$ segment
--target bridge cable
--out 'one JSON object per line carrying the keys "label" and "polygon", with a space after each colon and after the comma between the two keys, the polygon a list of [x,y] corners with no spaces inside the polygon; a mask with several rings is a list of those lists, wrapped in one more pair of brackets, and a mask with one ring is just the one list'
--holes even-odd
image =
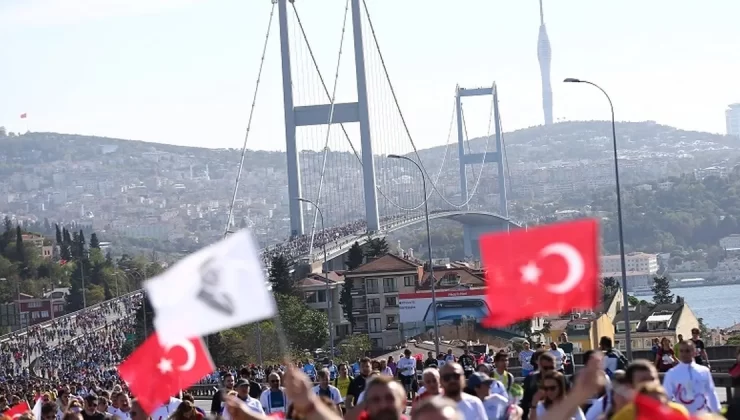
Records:
{"label": "bridge cable", "polygon": [[[485,167],[485,159],[487,152],[488,146],[491,136],[487,134],[486,141],[484,147],[484,154],[483,161],[472,191],[463,205],[467,205],[472,199],[475,195],[479,186],[483,171]],[[468,144],[468,148],[470,148],[470,140],[468,134],[466,122],[464,113],[461,111],[462,122],[465,134],[466,142]],[[491,124],[492,116],[492,112],[489,116],[489,130]],[[474,170],[472,167],[471,171],[474,175]]]}
{"label": "bridge cable", "polygon": [[[371,31],[372,36],[375,42],[376,49],[379,55],[382,67],[389,85],[391,93],[400,116],[402,124],[411,143],[415,154],[425,175],[431,180],[427,170],[421,159],[414,141],[412,137],[399,103],[395,90],[391,81],[387,67],[380,48],[376,32],[370,16],[368,7],[366,1],[362,0],[363,5]],[[436,183],[432,183],[432,189],[439,194],[443,201],[452,206],[457,208],[461,208],[465,206],[470,202],[472,196],[471,194],[464,203],[458,204],[453,203],[448,200],[437,187]],[[484,165],[487,152],[485,149],[481,164]],[[489,140],[490,136],[486,137],[486,149]],[[478,183],[476,181],[476,191]],[[490,131],[490,122],[489,124],[489,133]],[[479,173],[482,175],[482,171]]]}
{"label": "bridge cable", "polygon": [[228,218],[225,227],[224,238],[230,233],[230,226],[231,224],[241,176],[243,170],[248,140],[251,129],[258,94],[269,40],[272,26],[275,8],[277,2],[273,1],[269,16],[269,20],[262,51],[256,82],[245,135],[239,165],[234,185],[233,196],[229,207]]}
{"label": "bridge cable", "polygon": [[[294,1],[292,5],[298,26],[306,44],[310,56],[319,78],[327,99],[331,99],[331,94],[328,88],[322,73],[319,67],[311,45],[308,40],[306,32],[299,15]],[[407,208],[397,204],[386,195],[379,186],[376,185],[376,189],[387,202],[400,209],[406,211],[413,211],[421,208],[426,200],[422,201],[422,203],[415,207]],[[343,123],[339,123],[342,132],[356,158],[362,168],[362,161],[359,153],[350,138],[346,128]],[[432,185],[436,184],[441,174],[447,155],[445,152],[445,158],[436,177],[437,181],[433,181]],[[447,144],[447,148],[449,148],[449,140],[451,136],[453,119],[451,120]],[[454,119],[454,105],[453,103],[452,116]],[[428,179],[432,178],[427,175]],[[436,188],[433,189],[439,192]],[[422,162],[422,167],[424,167]]]}
{"label": "bridge cable", "polygon": [[[314,214],[308,255],[312,255],[313,251],[315,234],[320,202],[322,193],[327,160],[329,147],[328,148],[335,107],[336,94],[345,37],[348,12],[349,10],[349,0],[346,0],[338,54],[332,94],[330,100],[330,108],[323,153],[323,159],[317,195],[315,202]],[[322,232],[323,240],[327,242],[326,234],[326,230]]]}

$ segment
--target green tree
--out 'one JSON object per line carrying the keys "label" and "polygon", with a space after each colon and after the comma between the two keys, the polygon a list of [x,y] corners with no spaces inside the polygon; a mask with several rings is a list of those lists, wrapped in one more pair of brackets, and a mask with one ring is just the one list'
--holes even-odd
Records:
{"label": "green tree", "polygon": [[368,243],[368,249],[365,255],[370,258],[377,258],[386,254],[389,252],[389,247],[385,238],[377,238],[371,239]]}
{"label": "green tree", "polygon": [[296,350],[311,349],[322,347],[325,345],[329,337],[328,324],[328,319],[326,313],[312,309],[305,304],[302,299],[296,296],[275,293],[275,296],[282,326],[289,344]]}
{"label": "green tree", "polygon": [[285,295],[291,295],[295,294],[295,290],[291,275],[288,261],[282,254],[272,257],[271,264],[269,271],[269,280],[272,284],[272,288],[273,292]]}
{"label": "green tree", "polygon": [[733,335],[729,337],[726,343],[726,345],[729,345],[740,346],[740,335]]}
{"label": "green tree", "polygon": [[85,249],[86,243],[85,238],[83,230],[80,230],[78,235],[76,236],[78,237],[77,244],[78,249],[77,252],[79,258],[85,258],[86,256],[86,247]]}
{"label": "green tree", "polygon": [[66,228],[62,228],[62,241],[60,245],[60,257],[62,260],[69,261],[72,259],[72,239],[69,232]]}
{"label": "green tree", "polygon": [[73,263],[67,263],[73,265],[73,270],[70,279],[70,286],[69,295],[67,296],[66,309],[67,312],[73,312],[84,308],[84,304],[82,278],[83,274],[82,271],[83,267],[79,260]]}
{"label": "green tree", "polygon": [[[351,327],[355,327],[354,318],[352,315],[353,309],[353,305],[351,292],[353,288],[354,279],[350,278],[346,278],[341,290],[339,302],[342,308],[345,318],[350,321]],[[346,265],[349,271],[361,266],[364,257],[362,249],[357,241],[349,248]]]}
{"label": "green tree", "polygon": [[671,292],[669,280],[668,278],[661,276],[655,276],[653,280],[653,284],[651,287],[653,294],[653,302],[656,304],[669,304],[674,302],[674,296]]}
{"label": "green tree", "polygon": [[706,325],[704,322],[702,317],[697,318],[699,326],[700,333],[700,337],[703,339],[708,339],[710,336],[710,330]]}
{"label": "green tree", "polygon": [[365,356],[372,347],[371,341],[368,335],[364,334],[354,334],[349,336],[339,343],[339,349],[340,357],[344,360],[350,361],[350,363]]}
{"label": "green tree", "polygon": [[90,239],[90,243],[89,245],[91,249],[100,249],[100,243],[99,241],[96,233],[92,233]]}
{"label": "green tree", "polygon": [[19,261],[23,261],[25,257],[24,252],[24,246],[22,229],[21,228],[19,224],[17,227],[16,225],[16,259]]}

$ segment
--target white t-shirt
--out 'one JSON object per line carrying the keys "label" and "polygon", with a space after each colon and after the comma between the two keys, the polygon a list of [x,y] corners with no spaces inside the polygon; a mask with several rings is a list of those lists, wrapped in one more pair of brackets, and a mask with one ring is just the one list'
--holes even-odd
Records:
{"label": "white t-shirt", "polygon": [[468,394],[462,392],[461,399],[457,405],[464,419],[488,419],[486,411],[482,401],[478,398]]}
{"label": "white t-shirt", "polygon": [[[259,414],[264,414],[264,410],[262,405],[260,401],[257,399],[247,396],[247,398],[244,402],[249,410],[252,412]],[[227,413],[228,410],[224,410],[224,414],[228,414]]]}
{"label": "white t-shirt", "polygon": [[555,359],[555,368],[556,370],[560,370],[562,368],[563,364],[563,358],[565,357],[565,353],[562,349],[558,347],[559,348],[549,350],[548,353],[550,353]]}
{"label": "white t-shirt", "polygon": [[407,358],[405,357],[400,359],[397,365],[397,369],[401,375],[406,376],[414,376],[416,369],[416,360],[412,358]]}
{"label": "white t-shirt", "polygon": [[[265,414],[270,414],[282,412],[283,413],[287,411],[289,404],[288,400],[287,395],[281,386],[280,390],[282,394],[282,404],[278,404],[277,400],[273,405],[272,394],[272,390],[270,389],[263,391],[260,397],[260,403],[263,409]],[[276,396],[280,396],[279,392]]]}
{"label": "white t-shirt", "polygon": [[487,419],[492,419],[496,420],[506,418],[505,416],[508,410],[509,405],[509,400],[501,395],[493,394],[486,398],[483,402],[484,409],[487,415]]}
{"label": "white t-shirt", "polygon": [[[328,389],[331,396],[331,399],[334,404],[341,404],[344,400],[341,395],[339,389],[329,384]],[[313,391],[316,395],[320,395],[320,385],[317,385],[313,387]]]}
{"label": "white t-shirt", "polygon": [[[537,404],[536,410],[536,414],[538,419],[544,417],[547,411],[542,401]],[[568,420],[587,420],[581,408],[579,407],[573,416]]]}
{"label": "white t-shirt", "polygon": [[120,409],[114,408],[113,412],[111,414],[121,419],[122,420],[130,420],[130,413],[121,411]]}
{"label": "white t-shirt", "polygon": [[183,401],[177,398],[171,397],[169,402],[161,406],[154,411],[151,416],[151,420],[167,420],[172,413],[174,413],[182,402]]}

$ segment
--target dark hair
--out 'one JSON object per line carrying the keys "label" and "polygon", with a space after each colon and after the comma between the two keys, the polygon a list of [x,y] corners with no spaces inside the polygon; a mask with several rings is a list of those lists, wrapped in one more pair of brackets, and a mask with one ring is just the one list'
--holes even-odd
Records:
{"label": "dark hair", "polygon": [[609,349],[613,348],[613,342],[611,338],[606,336],[602,336],[600,339],[599,344],[601,347],[605,347]]}
{"label": "dark hair", "polygon": [[56,414],[57,410],[57,406],[52,402],[48,402],[43,404],[41,408],[42,416],[44,416],[50,414]]}
{"label": "dark hair", "polygon": [[595,353],[595,350],[588,350],[583,353],[583,364],[586,365],[591,358]]}
{"label": "dark hair", "polygon": [[533,366],[536,370],[539,362],[539,358],[544,354],[546,354],[546,351],[542,349],[537,349],[533,354],[530,360],[530,362]]}
{"label": "dark hair", "polygon": [[635,374],[639,372],[649,372],[655,369],[653,363],[647,360],[643,359],[637,359],[628,365],[625,372],[625,377],[629,384],[633,384],[634,380]]}
{"label": "dark hair", "polygon": [[[542,374],[539,385],[541,388],[546,380],[551,380],[555,381],[560,389],[560,396],[564,397],[567,391],[565,377],[561,372],[557,371],[549,371]],[[549,408],[553,401],[544,401],[545,408]]]}
{"label": "dark hair", "polygon": [[222,379],[225,380],[225,379],[230,377],[233,378],[233,374],[229,372],[228,372],[224,374]]}
{"label": "dark hair", "polygon": [[360,364],[369,363],[371,363],[371,359],[368,357],[364,357],[359,360]]}
{"label": "dark hair", "polygon": [[541,361],[544,360],[551,362],[554,364],[555,363],[555,359],[553,355],[549,353],[545,352],[542,352],[539,356],[537,360],[539,365]]}
{"label": "dark hair", "polygon": [[506,360],[508,359],[508,355],[504,353],[499,352],[494,355],[494,363],[496,363],[500,361],[501,360]]}

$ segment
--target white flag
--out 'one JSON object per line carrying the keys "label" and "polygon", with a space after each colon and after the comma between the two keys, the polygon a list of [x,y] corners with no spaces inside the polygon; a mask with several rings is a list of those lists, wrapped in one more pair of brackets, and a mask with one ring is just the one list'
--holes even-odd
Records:
{"label": "white flag", "polygon": [[155,312],[154,324],[162,344],[174,343],[180,340],[213,333],[245,324],[267,319],[276,315],[276,307],[272,294],[268,291],[258,251],[250,235],[245,229],[226,239],[193,254],[182,260],[164,273],[145,282],[144,286]]}

